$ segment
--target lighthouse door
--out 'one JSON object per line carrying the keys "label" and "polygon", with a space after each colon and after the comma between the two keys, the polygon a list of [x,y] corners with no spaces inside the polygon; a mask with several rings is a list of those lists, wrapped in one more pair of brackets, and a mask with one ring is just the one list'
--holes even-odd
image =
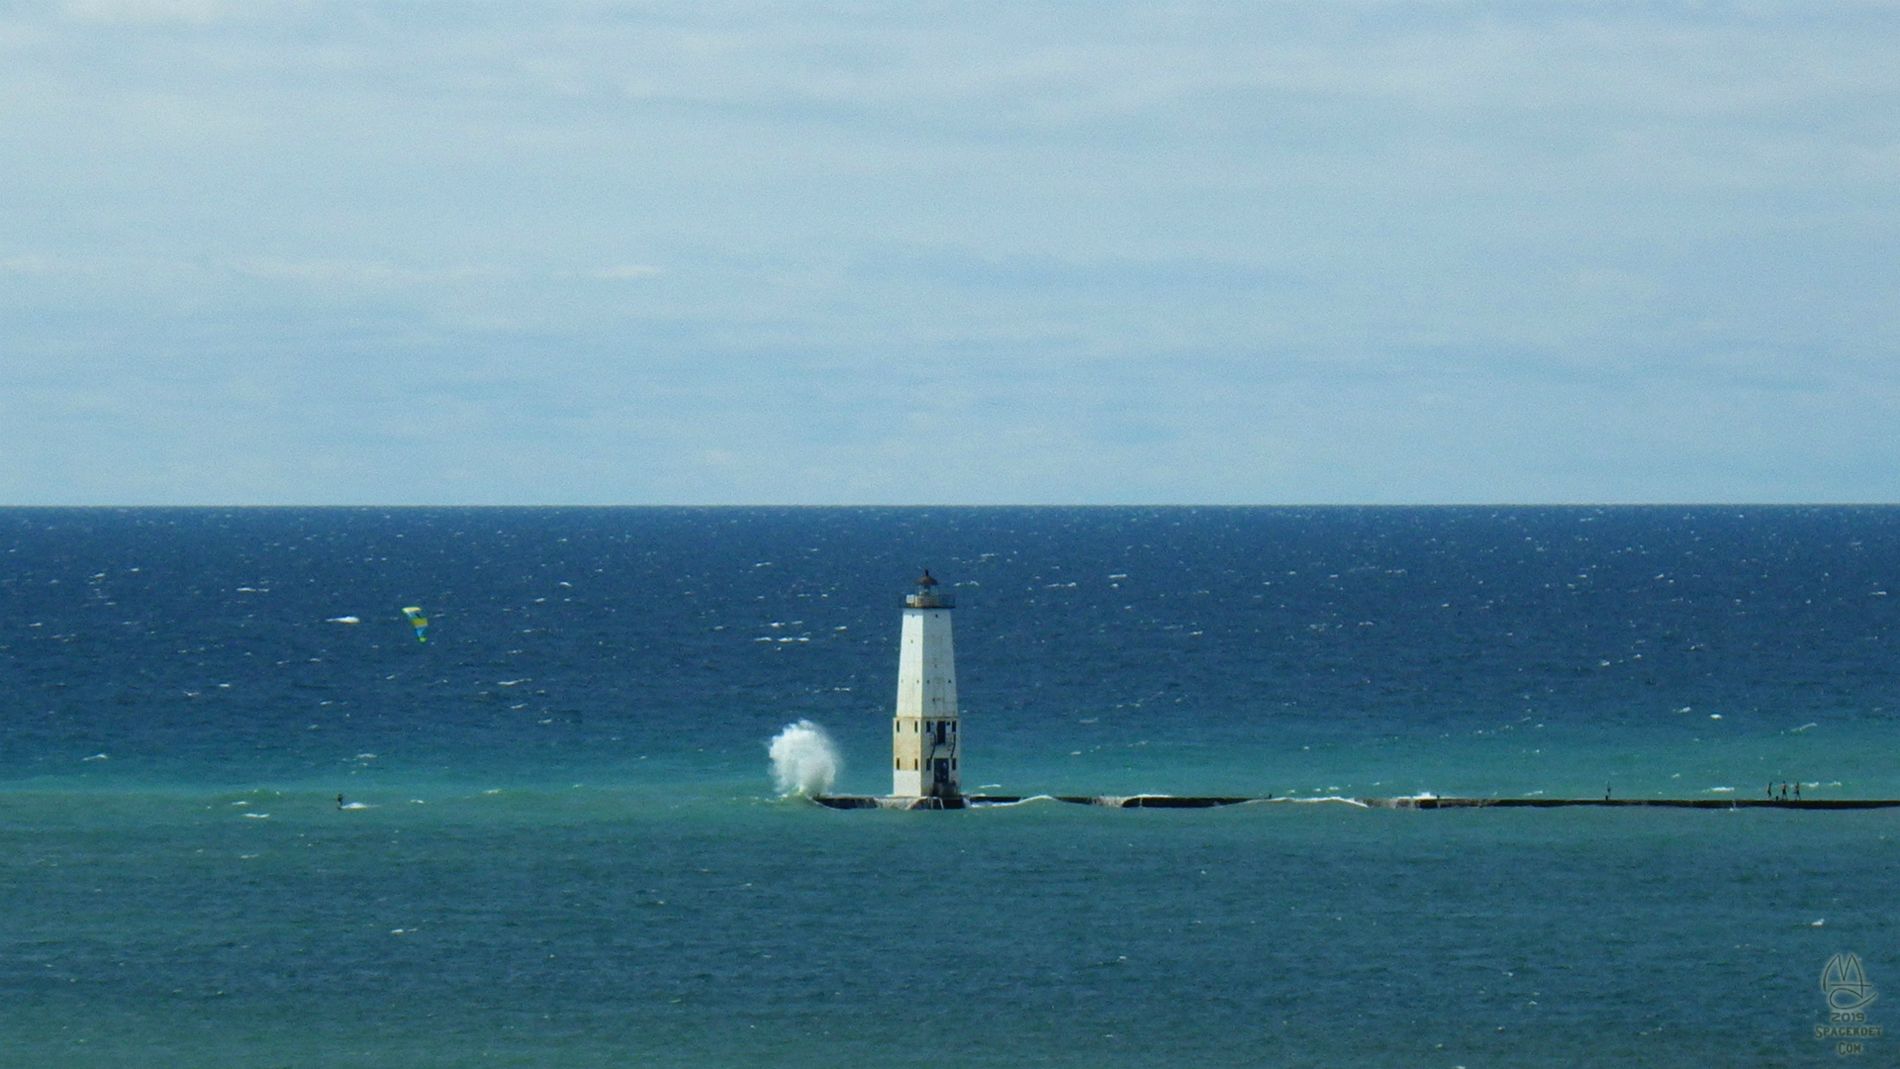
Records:
{"label": "lighthouse door", "polygon": [[939,758],[932,761],[932,795],[943,796],[948,793],[950,780],[949,773],[949,759]]}

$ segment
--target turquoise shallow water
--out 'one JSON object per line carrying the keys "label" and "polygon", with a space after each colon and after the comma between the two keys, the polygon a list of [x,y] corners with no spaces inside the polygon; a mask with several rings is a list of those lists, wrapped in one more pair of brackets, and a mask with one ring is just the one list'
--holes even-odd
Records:
{"label": "turquoise shallow water", "polygon": [[[1856,953],[1876,990],[1900,985],[1893,899],[1900,814],[1626,810],[1389,812],[1314,801],[1203,811],[1113,811],[1044,803],[964,813],[835,812],[771,797],[765,743],[788,720],[819,720],[844,752],[841,791],[882,791],[899,595],[921,563],[957,583],[967,780],[1003,792],[1366,794],[1745,795],[1797,778],[1812,797],[1897,795],[1891,578],[1900,559],[1896,510],[979,510],[15,511],[0,513],[5,717],[0,722],[0,1066],[912,1065],[1838,1065],[1819,977],[1832,954]],[[432,641],[415,644],[395,609],[428,607]],[[1855,1058],[1890,1065],[1900,1044],[1882,1036]]]}
{"label": "turquoise shallow water", "polygon": [[1895,944],[1893,819],[1885,814],[1635,811],[1397,813],[1309,805],[1194,812],[1111,811],[1052,805],[952,814],[845,813],[743,800],[648,806],[616,791],[478,795],[343,813],[315,794],[171,795],[76,804],[71,796],[12,795],[1,870],[10,949],[3,971],[9,1065],[845,1065],[1464,1064],[1793,1064],[1833,1057],[1810,1033],[1824,1008],[1815,978],[1831,953],[1857,947],[1877,980]]}

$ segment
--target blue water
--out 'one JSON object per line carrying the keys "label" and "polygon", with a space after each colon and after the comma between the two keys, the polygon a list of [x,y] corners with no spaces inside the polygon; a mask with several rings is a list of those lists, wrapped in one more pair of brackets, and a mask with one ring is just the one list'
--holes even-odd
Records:
{"label": "blue water", "polygon": [[[836,812],[773,798],[765,745],[789,721],[824,724],[844,755],[840,792],[886,791],[899,598],[923,566],[954,585],[966,786],[998,793],[1238,793],[1304,797],[1416,794],[1759,797],[1768,783],[1800,782],[1807,797],[1900,797],[1900,715],[1896,711],[1900,508],[0,510],[0,1065],[389,1066],[559,1065],[1834,1065],[1819,974],[1831,954],[1858,953],[1874,986],[1900,990],[1894,899],[1900,814],[1617,810],[1390,812],[1324,802],[1206,811],[1115,811],[1047,804],[961,813]],[[1858,1058],[1893,1065],[1900,1037],[1880,1037]],[[430,641],[416,643],[398,609],[425,607]]]}

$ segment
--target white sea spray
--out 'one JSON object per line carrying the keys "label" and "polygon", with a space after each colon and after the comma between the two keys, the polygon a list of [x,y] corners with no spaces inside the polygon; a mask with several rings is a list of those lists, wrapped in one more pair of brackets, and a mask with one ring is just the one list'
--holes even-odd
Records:
{"label": "white sea spray", "polygon": [[841,768],[842,762],[835,745],[822,727],[807,718],[785,726],[768,745],[775,785],[781,797],[798,796],[811,797],[829,792]]}

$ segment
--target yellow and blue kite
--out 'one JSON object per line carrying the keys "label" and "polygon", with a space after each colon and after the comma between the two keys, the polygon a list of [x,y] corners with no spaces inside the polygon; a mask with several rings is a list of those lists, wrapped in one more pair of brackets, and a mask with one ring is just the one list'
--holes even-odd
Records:
{"label": "yellow and blue kite", "polygon": [[418,642],[426,642],[426,633],[429,622],[420,607],[411,606],[402,608],[402,612],[414,630]]}

